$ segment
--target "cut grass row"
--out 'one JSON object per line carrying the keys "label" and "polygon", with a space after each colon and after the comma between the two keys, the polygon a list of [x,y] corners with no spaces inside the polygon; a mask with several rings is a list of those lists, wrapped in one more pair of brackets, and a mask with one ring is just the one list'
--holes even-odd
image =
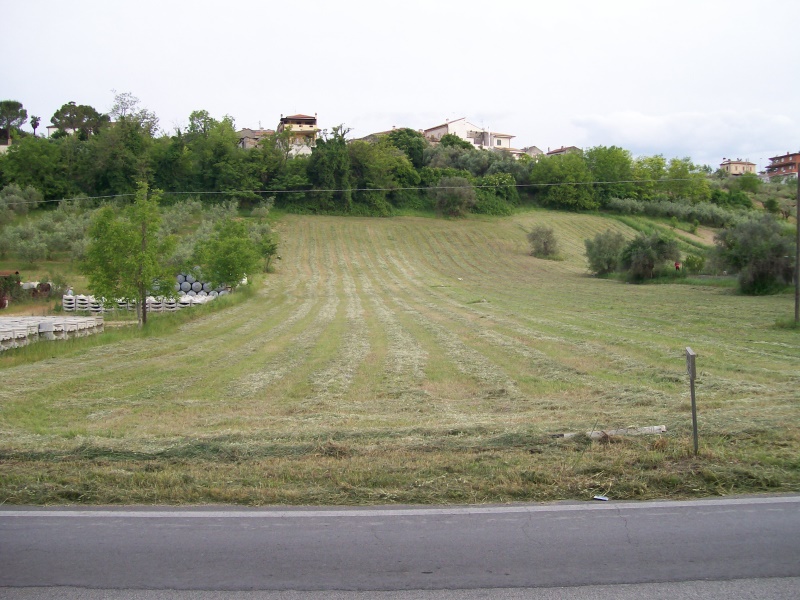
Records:
{"label": "cut grass row", "polygon": [[[790,297],[746,298],[718,288],[691,286],[635,286],[586,276],[582,240],[610,227],[626,230],[620,222],[593,216],[533,211],[509,218],[450,221],[404,217],[391,220],[286,216],[277,224],[283,241],[280,271],[267,277],[257,294],[227,309],[145,336],[129,336],[43,361],[5,363],[0,401],[0,500],[15,503],[195,503],[200,502],[357,504],[383,502],[496,502],[530,499],[584,498],[603,492],[618,498],[674,497],[800,488],[800,441],[792,426],[798,419],[800,344],[796,331],[774,329],[773,322],[791,312]],[[702,453],[691,456],[691,423],[682,349],[690,344],[698,353]],[[555,439],[553,433],[665,424],[666,436],[597,442],[587,438]],[[523,231],[538,223],[554,227],[562,244],[563,261],[542,261],[529,256]]]}

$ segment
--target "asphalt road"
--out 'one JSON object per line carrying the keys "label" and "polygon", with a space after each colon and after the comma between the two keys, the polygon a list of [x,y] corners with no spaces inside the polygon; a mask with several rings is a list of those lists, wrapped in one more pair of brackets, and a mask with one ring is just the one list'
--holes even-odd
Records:
{"label": "asphalt road", "polygon": [[[294,598],[298,590],[350,590],[349,595],[307,595],[303,597],[367,598],[358,591],[385,590],[385,598],[551,598],[597,598],[611,595],[542,595],[555,588],[568,587],[575,594],[587,594],[595,590],[634,590],[666,591],[671,586],[722,590],[725,597],[800,598],[800,496],[782,496],[679,502],[612,503],[424,508],[327,509],[222,509],[218,508],[52,509],[7,508],[0,511],[0,596],[11,598],[36,598],[41,589],[70,589],[73,595],[84,589],[88,595],[59,597],[94,598],[90,590],[203,590],[210,592],[272,590],[272,595],[209,594],[207,598]],[[480,592],[505,588],[501,595]],[[678,597],[716,597],[677,593]],[[425,590],[443,590],[437,595],[426,595]],[[131,595],[114,598],[165,597]]]}

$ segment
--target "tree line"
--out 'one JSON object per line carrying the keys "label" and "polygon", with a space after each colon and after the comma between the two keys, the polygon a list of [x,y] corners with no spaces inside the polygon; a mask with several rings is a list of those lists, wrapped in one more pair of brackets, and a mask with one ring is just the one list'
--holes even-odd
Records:
{"label": "tree line", "polygon": [[[469,213],[507,215],[520,203],[570,210],[616,209],[620,199],[642,203],[718,206],[726,210],[749,210],[762,186],[757,176],[747,175],[736,178],[710,177],[711,168],[694,164],[690,158],[666,158],[660,155],[637,157],[617,146],[597,146],[573,153],[535,158],[524,155],[518,161],[506,152],[484,151],[453,135],[444,136],[439,144],[432,144],[419,132],[405,128],[361,140],[347,139],[349,130],[342,125],[321,133],[310,155],[292,156],[289,130],[262,138],[255,149],[240,148],[233,118],[225,116],[218,120],[202,109],[189,114],[189,125],[167,134],[159,131],[157,117],[130,94],[117,94],[111,112],[106,115],[89,106],[68,102],[50,119],[59,130],[49,138],[26,134],[19,129],[28,117],[20,102],[2,101],[2,123],[13,132],[14,143],[0,159],[0,186],[11,184],[36,188],[47,201],[81,196],[134,195],[139,181],[164,192],[167,201],[175,194],[205,194],[208,201],[228,199],[254,203],[263,196],[275,196],[275,206],[294,212],[387,216],[404,209],[434,210],[453,217]],[[780,193],[771,192],[761,202],[777,215],[790,210]]]}

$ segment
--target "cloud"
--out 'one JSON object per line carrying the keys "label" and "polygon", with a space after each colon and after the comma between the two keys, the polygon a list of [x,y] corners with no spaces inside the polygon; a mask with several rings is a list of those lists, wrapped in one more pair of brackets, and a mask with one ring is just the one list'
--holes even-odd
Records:
{"label": "cloud", "polygon": [[686,112],[658,115],[648,115],[638,112],[617,112],[604,115],[584,115],[573,119],[573,124],[583,131],[588,146],[601,145],[617,145],[629,150],[635,155],[664,154],[667,158],[689,156],[697,163],[716,165],[724,158],[746,158],[763,168],[769,157],[789,151],[797,151],[796,143],[800,136],[800,122],[788,116],[757,110],[739,112],[726,110],[711,112]]}

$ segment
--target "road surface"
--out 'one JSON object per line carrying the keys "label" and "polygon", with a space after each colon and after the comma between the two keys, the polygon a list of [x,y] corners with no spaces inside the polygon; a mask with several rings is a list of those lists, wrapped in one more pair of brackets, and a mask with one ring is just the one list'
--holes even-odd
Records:
{"label": "road surface", "polygon": [[[383,598],[478,598],[468,592],[506,588],[504,598],[609,597],[604,595],[514,596],[515,590],[571,588],[573,595],[620,585],[623,589],[654,592],[687,585],[696,591],[714,584],[716,590],[744,592],[751,588],[755,597],[780,597],[778,589],[790,590],[787,597],[800,597],[800,496],[782,496],[673,502],[555,504],[425,508],[277,508],[257,509],[206,507],[186,509],[144,508],[5,508],[0,511],[0,597],[28,598],[57,589],[85,590],[86,596],[58,596],[93,599],[92,590],[162,590],[193,591],[226,592],[269,589],[277,594],[256,597],[294,598],[291,591],[352,591],[348,596],[308,595],[303,597],[371,597],[356,593],[367,591],[403,592]],[[146,599],[167,596],[114,596]],[[208,598],[240,596],[211,594]],[[425,590],[443,592],[427,596]]]}

